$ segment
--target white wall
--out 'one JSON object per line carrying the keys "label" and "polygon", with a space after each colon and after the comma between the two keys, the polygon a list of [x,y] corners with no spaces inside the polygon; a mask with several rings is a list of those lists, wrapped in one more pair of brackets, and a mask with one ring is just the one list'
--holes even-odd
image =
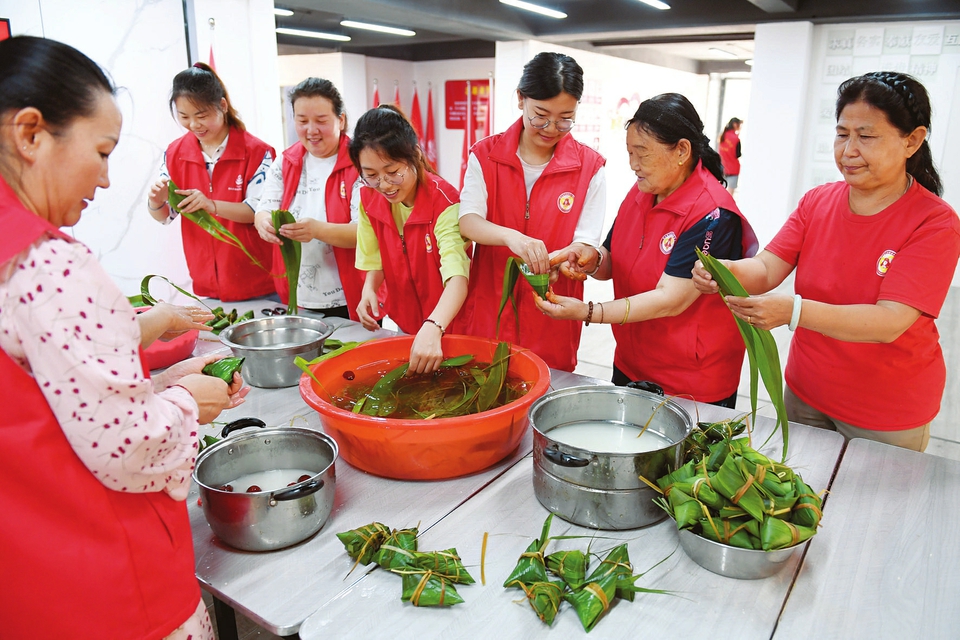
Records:
{"label": "white wall", "polygon": [[[78,224],[68,231],[88,246],[126,294],[137,293],[143,275],[160,273],[188,289],[189,281],[180,238],[179,221],[164,228],[150,218],[145,207],[148,185],[156,179],[163,152],[169,142],[184,133],[169,114],[168,101],[172,77],[188,65],[182,0],[155,0],[137,3],[117,0],[0,0],[0,16],[10,18],[13,35],[33,35],[56,39],[77,48],[103,67],[120,89],[117,98],[124,116],[120,143],[110,158],[110,189],[100,190]],[[198,0],[203,25],[211,15],[217,18],[215,53],[217,67],[250,131],[276,145],[280,145],[279,100],[261,100],[262,82],[276,88],[276,48],[272,25],[272,2],[268,0]],[[203,62],[207,60],[208,45],[198,33]]]}

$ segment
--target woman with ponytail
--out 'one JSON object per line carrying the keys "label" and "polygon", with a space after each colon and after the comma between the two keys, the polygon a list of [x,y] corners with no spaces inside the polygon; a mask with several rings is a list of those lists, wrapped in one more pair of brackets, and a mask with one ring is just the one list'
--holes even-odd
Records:
{"label": "woman with ponytail", "polygon": [[[727,263],[750,294],[763,294],[777,287],[796,268],[795,295],[773,294],[726,299],[735,315],[764,329],[785,325],[795,331],[785,372],[787,409],[790,420],[840,432],[846,438],[867,438],[923,452],[928,443],[930,422],[938,414],[945,385],[945,365],[935,321],[951,284],[960,254],[960,218],[940,197],[941,185],[927,141],[931,123],[931,108],[926,89],[913,77],[895,72],[873,72],[848,80],[839,86],[836,113],[835,161],[844,181],[817,186],[806,194],[772,242],[756,258]],[[699,291],[711,294],[718,287],[698,264],[693,275]]]}
{"label": "woman with ponytail", "polygon": [[168,181],[172,179],[184,199],[178,208],[187,214],[203,209],[213,215],[242,242],[243,246],[263,265],[258,267],[239,249],[215,239],[193,222],[183,221],[181,227],[183,246],[195,294],[225,301],[244,300],[273,293],[276,287],[270,274],[272,247],[261,240],[253,224],[266,173],[275,155],[275,150],[268,144],[249,134],[232,105],[223,83],[212,68],[201,62],[175,75],[169,103],[176,119],[189,132],[170,144],[166,151],[159,179],[150,189],[147,204],[149,215],[167,225],[179,215],[167,202]]}
{"label": "woman with ponytail", "polygon": [[644,101],[626,126],[628,159],[638,181],[625,197],[613,226],[599,251],[591,248],[569,252],[561,272],[580,278],[612,279],[616,300],[596,303],[548,294],[548,300],[535,299],[542,312],[553,318],[612,324],[616,343],[613,382],[620,386],[637,379],[654,382],[670,395],[684,394],[700,401],[734,408],[745,348],[735,323],[722,301],[713,296],[700,296],[690,277],[698,248],[717,257],[735,259],[756,253],[756,236],[723,185],[723,170],[719,156],[703,133],[703,123],[687,97],[671,92]]}

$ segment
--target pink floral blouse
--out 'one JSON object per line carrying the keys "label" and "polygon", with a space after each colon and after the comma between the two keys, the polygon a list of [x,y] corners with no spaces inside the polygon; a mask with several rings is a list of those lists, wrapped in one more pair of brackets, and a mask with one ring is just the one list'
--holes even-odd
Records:
{"label": "pink floral blouse", "polygon": [[161,375],[155,381],[144,376],[139,357],[140,331],[133,308],[87,247],[81,243],[45,238],[7,264],[0,265],[0,348],[35,378],[69,442],[83,463],[106,487],[118,491],[141,492],[164,491],[179,501],[186,498],[197,451],[198,407],[191,395],[181,386],[165,387]]}

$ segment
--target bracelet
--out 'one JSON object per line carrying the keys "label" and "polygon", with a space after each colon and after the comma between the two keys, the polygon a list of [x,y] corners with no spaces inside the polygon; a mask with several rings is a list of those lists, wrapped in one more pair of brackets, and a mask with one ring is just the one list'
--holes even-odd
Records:
{"label": "bracelet", "polygon": [[629,297],[625,297],[624,300],[626,304],[626,310],[623,319],[620,324],[623,325],[627,323],[629,317],[630,311],[630,301]]}
{"label": "bracelet", "polygon": [[594,270],[585,274],[588,276],[593,276],[599,269],[603,261],[603,255],[599,248],[597,249],[598,255],[598,259],[597,264]]}
{"label": "bracelet", "polygon": [[797,329],[800,317],[802,304],[802,297],[797,293],[794,298],[792,313],[788,328],[791,332]]}
{"label": "bracelet", "polygon": [[211,202],[213,206],[213,210],[212,214],[216,216],[218,215],[217,210],[217,206],[216,201],[215,201],[211,199]]}
{"label": "bracelet", "polygon": [[430,318],[426,318],[422,324],[430,323],[437,327],[441,331],[441,336],[445,334],[445,329],[441,324],[434,320]]}
{"label": "bracelet", "polygon": [[167,204],[166,200],[158,207],[154,208],[151,204],[151,203],[148,198],[148,209],[151,211],[159,211],[163,209]]}
{"label": "bracelet", "polygon": [[593,314],[594,305],[593,301],[588,301],[588,312],[585,321],[585,327],[590,325]]}
{"label": "bracelet", "polygon": [[598,303],[600,307],[600,319],[599,323],[602,324],[604,323],[604,314],[603,305],[602,303]]}

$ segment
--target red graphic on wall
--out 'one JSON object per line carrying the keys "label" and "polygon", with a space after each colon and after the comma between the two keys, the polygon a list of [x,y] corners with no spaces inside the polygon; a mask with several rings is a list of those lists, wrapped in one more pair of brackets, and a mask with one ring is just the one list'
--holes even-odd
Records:
{"label": "red graphic on wall", "polygon": [[10,20],[4,18],[0,18],[0,41],[11,37]]}
{"label": "red graphic on wall", "polygon": [[[445,124],[448,129],[462,130],[466,128],[466,119],[468,101],[472,114],[473,123],[482,123],[488,108],[490,93],[490,79],[480,79],[478,80],[453,80],[445,82]],[[467,93],[468,82],[470,89],[470,96]]]}

